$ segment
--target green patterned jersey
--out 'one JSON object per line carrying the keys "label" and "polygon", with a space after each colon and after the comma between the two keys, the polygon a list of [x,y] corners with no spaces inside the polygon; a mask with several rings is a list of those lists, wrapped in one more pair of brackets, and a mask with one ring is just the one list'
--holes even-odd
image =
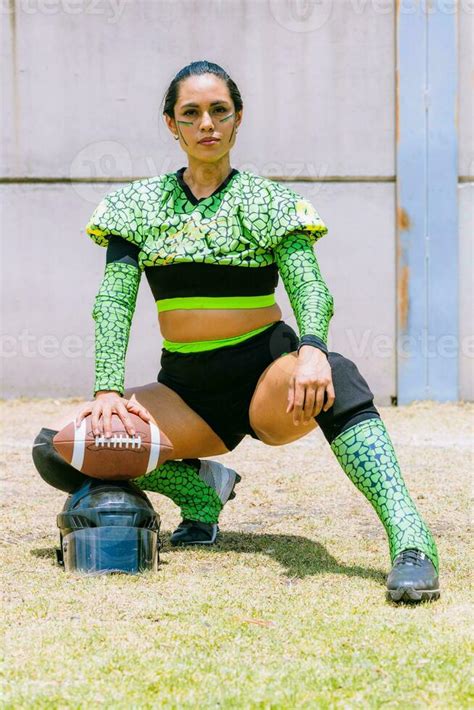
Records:
{"label": "green patterned jersey", "polygon": [[310,202],[293,190],[279,183],[246,171],[234,170],[211,196],[197,200],[182,178],[184,167],[179,171],[132,182],[108,194],[95,209],[85,229],[97,244],[107,247],[110,235],[118,235],[136,248],[137,266],[125,261],[107,264],[103,280],[95,302],[93,315],[96,322],[96,389],[116,389],[123,392],[125,356],[141,273],[145,271],[159,311],[177,308],[251,308],[272,305],[279,273],[282,279],[295,315],[300,335],[314,334],[326,342],[329,322],[333,314],[333,299],[321,275],[313,246],[328,230]]}

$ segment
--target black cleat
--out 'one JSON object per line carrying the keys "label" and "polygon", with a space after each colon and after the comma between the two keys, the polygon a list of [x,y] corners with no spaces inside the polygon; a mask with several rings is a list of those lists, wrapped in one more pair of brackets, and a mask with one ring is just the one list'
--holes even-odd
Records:
{"label": "black cleat", "polygon": [[395,558],[392,569],[387,579],[387,599],[396,602],[417,602],[435,600],[440,597],[439,580],[433,564],[426,554],[416,549],[408,549],[403,551]]}
{"label": "black cleat", "polygon": [[[226,467],[222,464],[215,461],[202,459],[199,472],[201,479],[216,491],[223,505],[229,500],[235,499],[235,486],[241,481],[241,476],[234,470]],[[219,529],[218,525],[205,523],[188,519],[184,519],[170,537],[170,541],[172,545],[211,545],[215,543]]]}
{"label": "black cleat", "polygon": [[219,528],[217,524],[210,524],[192,520],[184,519],[172,534],[170,538],[171,544],[175,546],[182,545],[211,545],[215,542]]}

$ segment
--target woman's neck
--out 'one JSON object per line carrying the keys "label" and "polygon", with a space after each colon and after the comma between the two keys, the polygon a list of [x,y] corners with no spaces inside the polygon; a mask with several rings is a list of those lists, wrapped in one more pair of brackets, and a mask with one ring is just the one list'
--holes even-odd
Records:
{"label": "woman's neck", "polygon": [[212,193],[224,181],[231,171],[229,156],[228,154],[215,163],[205,163],[188,158],[188,166],[183,173],[183,179],[197,197],[199,197],[199,193]]}

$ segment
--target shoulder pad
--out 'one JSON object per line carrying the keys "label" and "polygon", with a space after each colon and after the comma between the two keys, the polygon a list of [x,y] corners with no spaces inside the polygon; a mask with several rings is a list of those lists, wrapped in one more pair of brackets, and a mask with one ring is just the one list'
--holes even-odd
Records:
{"label": "shoulder pad", "polygon": [[272,246],[276,245],[284,236],[292,232],[302,232],[311,237],[316,241],[327,233],[328,229],[309,200],[292,189],[275,181],[269,181],[269,213],[271,228],[271,233],[270,237]]}
{"label": "shoulder pad", "polygon": [[106,247],[108,243],[107,234],[116,234],[131,242],[140,248],[146,238],[143,225],[143,207],[150,194],[160,190],[161,177],[134,181],[106,195],[94,210],[85,228],[86,233],[99,245]]}

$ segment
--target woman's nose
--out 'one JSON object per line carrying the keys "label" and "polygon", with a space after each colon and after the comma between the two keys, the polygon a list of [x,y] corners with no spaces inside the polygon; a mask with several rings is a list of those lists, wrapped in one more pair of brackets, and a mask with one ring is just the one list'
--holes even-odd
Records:
{"label": "woman's nose", "polygon": [[212,122],[212,121],[208,113],[204,113],[201,122],[201,128],[204,127],[208,127],[213,125]]}

